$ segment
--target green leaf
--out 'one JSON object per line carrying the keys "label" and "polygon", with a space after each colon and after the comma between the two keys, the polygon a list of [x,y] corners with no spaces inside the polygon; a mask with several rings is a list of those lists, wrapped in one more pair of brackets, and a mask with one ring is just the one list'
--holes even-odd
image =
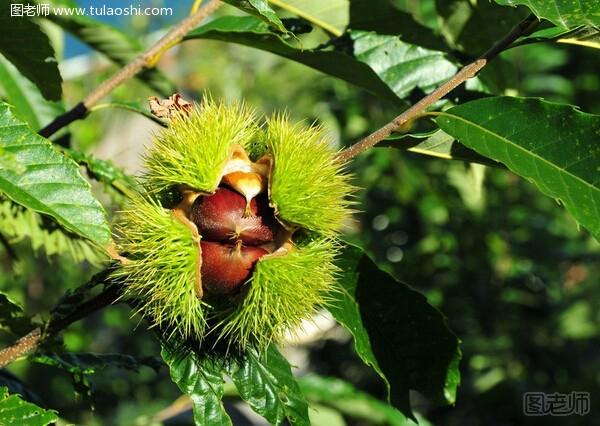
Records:
{"label": "green leaf", "polygon": [[496,0],[498,4],[513,6],[520,5],[524,5],[530,8],[533,13],[540,18],[544,18],[561,27],[570,28],[580,25],[600,26],[600,0],[581,0],[577,1],[567,0]]}
{"label": "green leaf", "polygon": [[6,327],[14,334],[19,335],[23,335],[32,330],[34,326],[30,318],[26,317],[22,307],[12,300],[5,294],[0,292],[0,327]]}
{"label": "green leaf", "polygon": [[11,108],[8,104],[0,103],[0,147],[6,152],[15,156],[18,164],[25,169],[20,173],[6,169],[0,169],[0,191],[17,203],[40,213],[49,215],[68,230],[104,247],[111,241],[111,234],[106,219],[106,214],[102,206],[91,194],[89,183],[80,175],[77,164],[56,150],[49,141],[32,132],[28,126],[13,115]]}
{"label": "green leaf", "polygon": [[395,138],[390,138],[375,146],[381,148],[393,148],[405,150],[416,154],[448,160],[454,160],[487,165],[495,167],[503,166],[501,164],[481,155],[459,143],[456,139],[440,129],[422,134],[408,134]]}
{"label": "green leaf", "polygon": [[324,377],[313,374],[309,374],[299,379],[300,388],[311,404],[316,403],[334,408],[345,415],[354,418],[367,420],[371,424],[384,424],[392,426],[405,426],[408,420],[400,412],[389,405],[378,400],[372,396],[356,388],[350,383],[337,378],[329,377]]}
{"label": "green leaf", "polygon": [[540,30],[535,32],[529,36],[522,38],[512,46],[518,46],[543,42],[543,43],[552,42],[567,44],[571,44],[579,46],[600,49],[600,28],[588,26],[582,26],[569,30],[559,27],[553,27]]}
{"label": "green leaf", "polygon": [[93,374],[110,367],[125,369],[134,371],[138,371],[143,366],[148,366],[158,371],[163,363],[158,359],[154,357],[136,357],[124,354],[106,354],[65,352],[63,353],[49,353],[39,354],[29,358],[31,360],[43,364],[61,368],[75,374]]}
{"label": "green leaf", "polygon": [[23,75],[36,84],[42,94],[46,99],[54,101],[60,100],[62,95],[62,79],[59,72],[53,49],[48,38],[39,26],[26,17],[11,17],[11,0],[0,0],[0,53],[16,66]]}
{"label": "green leaf", "polygon": [[282,33],[289,33],[273,9],[269,5],[268,0],[223,0],[226,2],[238,8],[259,18],[264,22],[273,27]]}
{"label": "green leaf", "polygon": [[196,425],[204,425],[208,426],[217,425],[233,425],[222,404],[222,398],[224,393],[222,372],[224,367],[223,361],[206,356],[199,357],[189,349],[163,344],[161,354],[162,358],[169,367],[172,381],[179,386],[180,390],[191,397],[193,404],[194,421]]}
{"label": "green leaf", "polygon": [[412,389],[437,400],[454,403],[460,377],[458,369],[460,354],[457,337],[448,329],[443,315],[428,303],[425,297],[382,271],[357,247],[347,246],[338,262],[342,272],[340,279],[341,291],[339,299],[333,302],[328,308],[337,321],[353,335],[357,353],[363,361],[374,369],[387,385],[389,401],[407,416],[412,416],[408,391]]}
{"label": "green leaf", "polygon": [[325,2],[321,0],[269,0],[270,3],[279,7],[297,16],[302,18],[332,35],[338,37],[342,35],[349,21],[349,0],[329,0]]}
{"label": "green leaf", "polygon": [[28,80],[7,60],[0,55],[0,86],[3,90],[4,94],[4,99],[15,107],[15,112],[25,121],[29,124],[32,129],[37,131],[44,125],[51,121],[65,111],[62,103],[49,101],[43,98],[38,88]]}
{"label": "green leaf", "polygon": [[366,89],[375,94],[397,102],[399,97],[404,97],[417,87],[428,93],[454,75],[458,68],[456,64],[447,58],[443,52],[427,49],[406,43],[398,36],[379,35],[371,32],[350,31],[348,42],[352,43],[355,57],[340,51],[313,49],[302,49],[291,44],[281,36],[270,31],[267,25],[252,17],[238,17],[229,16],[216,19],[196,29],[186,36],[185,40],[201,38],[213,39],[237,43],[267,51],[303,64]]}
{"label": "green leaf", "polygon": [[595,27],[583,26],[567,32],[552,39],[558,43],[571,44],[598,49],[600,49],[600,28]]}
{"label": "green leaf", "polygon": [[229,368],[229,373],[241,396],[252,408],[256,412],[275,425],[281,424],[286,420],[293,425],[310,425],[308,414],[308,406],[292,373],[290,365],[274,346],[270,346],[267,352],[263,355],[258,354],[255,349],[248,349],[242,359],[233,361]]}
{"label": "green leaf", "polygon": [[342,414],[336,410],[320,404],[313,403],[309,408],[309,413],[310,421],[313,426],[346,426],[347,424]]}
{"label": "green leaf", "polygon": [[445,39],[453,46],[468,53],[473,56],[478,56],[488,49],[505,35],[530,13],[524,6],[517,9],[506,8],[489,1],[477,2],[475,6],[472,2],[461,0],[436,0],[436,6],[439,17],[441,32]]}
{"label": "green leaf", "polygon": [[8,170],[17,173],[21,173],[24,171],[24,167],[20,165],[16,162],[16,156],[13,154],[8,152],[0,147],[0,170],[5,169],[3,170]]}
{"label": "green leaf", "polygon": [[543,193],[563,202],[567,210],[598,239],[600,239],[600,116],[584,113],[571,106],[552,103],[537,99],[528,98],[494,97],[479,100],[460,105],[440,113],[435,113],[438,125],[465,145],[480,154],[503,163],[512,171],[534,182]]}
{"label": "green leaf", "polygon": [[25,401],[18,395],[9,395],[7,387],[0,387],[0,424],[5,425],[34,426],[45,426],[58,420],[58,417],[55,411],[42,409],[34,404]]}
{"label": "green leaf", "polygon": [[351,36],[354,42],[354,54],[356,59],[368,65],[400,98],[404,98],[414,89],[418,87],[426,92],[432,91],[438,86],[452,77],[458,71],[458,66],[447,58],[443,52],[423,48],[403,42],[398,36],[380,35],[372,32],[352,31]]}
{"label": "green leaf", "polygon": [[[67,31],[92,48],[103,54],[116,64],[124,66],[130,62],[143,52],[143,47],[139,41],[111,25],[97,21],[87,16],[74,14],[70,15],[58,15],[50,14],[44,17]],[[178,90],[161,71],[155,68],[146,68],[135,77],[166,98]],[[52,2],[55,6],[73,7],[79,7],[76,3],[70,0],[60,0]],[[49,1],[38,0],[40,4],[49,3]]]}
{"label": "green leaf", "polygon": [[186,36],[183,40],[200,39],[211,39],[232,42],[267,51],[295,61],[363,88],[373,93],[393,101],[399,101],[392,91],[377,75],[370,67],[341,52],[320,50],[309,50],[295,47],[279,35],[271,32],[268,26],[256,18],[248,16],[241,17],[227,16],[218,18],[194,30]]}
{"label": "green leaf", "polygon": [[68,255],[77,263],[86,261],[93,265],[99,265],[105,261],[107,257],[98,247],[86,239],[80,238],[62,229],[48,219],[33,211],[25,208],[8,200],[0,200],[0,223],[2,223],[2,235],[6,237],[12,245],[28,238],[33,251],[42,251],[48,258],[57,255]]}
{"label": "green leaf", "polygon": [[448,51],[448,47],[444,41],[429,28],[416,21],[411,14],[407,13],[396,8],[394,4],[387,0],[376,1],[368,0],[350,0],[350,15],[349,28],[353,30],[369,31],[373,31],[381,35],[395,35],[400,37],[403,41],[433,50]]}

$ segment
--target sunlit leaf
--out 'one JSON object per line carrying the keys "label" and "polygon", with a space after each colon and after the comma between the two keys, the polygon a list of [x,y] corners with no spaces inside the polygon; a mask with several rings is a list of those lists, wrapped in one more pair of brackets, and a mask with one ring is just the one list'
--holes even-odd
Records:
{"label": "sunlit leaf", "polygon": [[34,426],[45,426],[57,421],[58,417],[54,411],[43,409],[31,403],[24,400],[18,395],[9,395],[7,387],[0,387],[0,424],[5,425]]}
{"label": "sunlit leaf", "polygon": [[487,157],[503,163],[514,172],[534,182],[543,193],[562,202],[570,213],[598,239],[600,236],[600,116],[584,113],[571,106],[547,102],[539,99],[529,98],[493,97],[470,102],[437,114],[437,124],[446,132],[458,139],[461,143]]}
{"label": "sunlit leaf", "polygon": [[39,88],[22,76],[22,75],[11,63],[0,55],[0,87],[4,92],[6,101],[15,107],[15,113],[28,123],[33,130],[39,130],[44,125],[51,121],[56,117],[64,113],[65,109],[61,103],[46,100],[41,94]]}
{"label": "sunlit leaf", "polygon": [[332,35],[337,37],[341,36],[349,21],[349,0],[330,0],[326,1],[318,0],[268,0],[272,5],[277,6],[297,16],[302,18]]}
{"label": "sunlit leaf", "polygon": [[0,169],[0,191],[15,202],[35,211],[52,217],[69,231],[88,239],[103,247],[111,241],[111,235],[103,207],[91,194],[89,183],[80,175],[78,165],[56,150],[49,141],[32,132],[26,124],[16,118],[8,104],[0,103],[0,147],[6,152],[15,156],[16,162],[24,168],[21,173],[6,169]]}
{"label": "sunlit leaf", "polygon": [[407,419],[400,412],[389,405],[358,389],[351,384],[337,378],[319,376],[314,374],[310,374],[302,377],[299,381],[300,386],[306,398],[310,400],[311,405],[315,402],[334,408],[349,417],[366,420],[373,424],[386,424],[392,426],[407,426]]}
{"label": "sunlit leaf", "polygon": [[227,16],[218,18],[192,31],[186,36],[184,40],[199,39],[213,39],[236,43],[267,51],[303,64],[330,75],[340,78],[388,99],[397,101],[397,98],[390,88],[381,80],[369,66],[356,60],[351,56],[338,51],[324,50],[310,50],[296,47],[279,35],[272,32],[265,23],[256,18],[248,16],[243,17]]}
{"label": "sunlit leaf", "polygon": [[258,17],[264,22],[283,33],[287,33],[287,30],[276,13],[269,5],[269,0],[223,0],[226,2],[245,11],[246,12]]}
{"label": "sunlit leaf", "polygon": [[530,8],[533,13],[540,18],[544,18],[561,27],[570,28],[580,25],[591,25],[600,26],[600,0],[583,0],[579,1],[565,0],[495,0],[498,4],[513,6],[520,5],[524,5]]}
{"label": "sunlit leaf", "polygon": [[418,87],[425,92],[429,92],[453,76],[458,69],[458,65],[449,60],[443,52],[427,49],[403,42],[398,36],[381,35],[371,32],[354,31],[350,34],[354,42],[354,54],[356,59],[368,65],[399,97],[404,98],[414,89]]}

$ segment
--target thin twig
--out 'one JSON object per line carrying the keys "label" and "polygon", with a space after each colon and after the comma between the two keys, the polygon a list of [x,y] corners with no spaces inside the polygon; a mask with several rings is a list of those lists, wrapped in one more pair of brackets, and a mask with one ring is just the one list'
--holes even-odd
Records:
{"label": "thin twig", "polygon": [[476,75],[490,60],[494,58],[521,36],[529,34],[539,25],[539,21],[536,16],[532,14],[526,18],[514,28],[503,38],[476,60],[462,68],[457,74],[430,94],[423,98],[411,107],[396,117],[390,122],[344,150],[337,156],[340,161],[345,162],[353,158],[359,154],[371,148],[389,136],[396,130],[406,123],[422,114],[427,108],[439,100],[461,84]]}
{"label": "thin twig", "polygon": [[[0,350],[0,369],[12,362],[36,350],[42,342],[57,334],[71,324],[89,315],[94,312],[112,304],[120,297],[119,288],[116,284],[109,284],[101,293],[77,306],[74,310],[64,317],[59,317],[54,320],[51,318],[46,325],[36,328],[10,346]],[[108,275],[112,268],[108,268],[95,276],[92,280],[102,280],[97,282],[98,285],[108,279]]]}
{"label": "thin twig", "polygon": [[70,110],[58,117],[45,127],[38,132],[42,136],[47,138],[59,130],[72,122],[85,117],[90,108],[125,81],[135,76],[144,69],[156,63],[156,62],[164,52],[175,45],[190,31],[201,21],[216,10],[221,4],[220,0],[210,0],[207,4],[172,28],[168,33],[134,60],[116,73],[112,77],[105,81],[88,95],[79,103]]}
{"label": "thin twig", "polygon": [[29,353],[38,346],[41,340],[42,333],[42,329],[38,327],[33,330],[23,337],[19,339],[16,343],[9,347],[5,348],[0,351],[0,368],[2,368],[11,362]]}

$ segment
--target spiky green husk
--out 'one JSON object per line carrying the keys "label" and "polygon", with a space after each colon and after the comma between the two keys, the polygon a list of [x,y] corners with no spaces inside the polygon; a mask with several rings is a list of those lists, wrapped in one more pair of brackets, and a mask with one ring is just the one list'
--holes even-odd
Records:
{"label": "spiky green husk", "polygon": [[[242,348],[250,343],[264,349],[272,341],[280,340],[312,315],[319,306],[326,304],[334,286],[336,271],[334,259],[338,251],[336,237],[351,212],[348,196],[353,190],[343,164],[336,160],[336,153],[321,127],[290,123],[286,116],[274,115],[263,130],[259,127],[252,112],[241,104],[231,105],[217,104],[208,98],[187,117],[175,117],[169,128],[158,135],[146,158],[145,186],[150,194],[136,197],[121,221],[119,251],[132,261],[123,265],[116,274],[125,282],[125,295],[134,297],[139,302],[139,311],[154,324],[172,333],[202,341],[208,336]],[[161,207],[175,204],[166,201],[166,194],[180,193],[181,185],[203,192],[213,192],[219,184],[226,163],[235,145],[242,145],[254,162],[267,153],[273,159],[268,194],[280,220],[303,229],[293,235],[297,245],[284,256],[265,256],[257,262],[251,279],[237,296],[221,298],[207,297],[204,302],[196,297],[197,267],[200,256],[198,245],[189,229],[172,216],[171,211]]]}
{"label": "spiky green husk", "polygon": [[351,213],[350,205],[351,201],[346,197],[354,191],[348,176],[344,171],[344,165],[335,159],[336,153],[332,148],[323,128],[319,126],[309,126],[299,123],[291,123],[285,115],[275,115],[268,120],[268,126],[263,136],[266,149],[273,157],[273,167],[270,185],[271,199],[280,218],[295,225],[330,236],[337,234],[343,227],[344,223]]}
{"label": "spiky green husk", "polygon": [[197,244],[190,230],[173,216],[172,212],[161,207],[156,199],[149,195],[139,195],[132,200],[128,210],[124,212],[117,231],[120,237],[119,251],[130,259],[113,274],[124,282],[124,295],[133,297],[139,304],[138,311],[153,324],[185,338],[203,336],[206,325],[206,306],[196,295],[195,287],[199,254]]}
{"label": "spiky green husk", "polygon": [[228,159],[232,146],[237,145],[244,147],[250,144],[258,129],[255,120],[254,112],[242,103],[228,105],[214,102],[211,98],[205,98],[201,104],[194,106],[189,116],[180,115],[172,119],[168,128],[156,135],[153,145],[145,157],[146,172],[144,179],[147,187],[154,192],[160,192],[173,186],[182,184],[194,189],[205,192],[212,192],[218,186],[222,171]]}
{"label": "spiky green husk", "polygon": [[281,341],[287,332],[292,332],[300,325],[302,320],[309,319],[315,313],[318,306],[326,304],[334,287],[337,268],[333,262],[338,250],[335,242],[327,238],[317,238],[303,246],[295,247],[286,255],[266,257],[257,262],[252,280],[247,285],[247,293],[239,304],[222,319],[215,331],[221,339],[236,343],[240,348],[252,343],[260,348],[266,348],[271,341]]}

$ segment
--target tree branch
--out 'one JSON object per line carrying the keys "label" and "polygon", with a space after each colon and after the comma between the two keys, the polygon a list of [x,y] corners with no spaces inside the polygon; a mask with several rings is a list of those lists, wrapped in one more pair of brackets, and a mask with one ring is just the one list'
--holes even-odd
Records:
{"label": "tree branch", "polygon": [[[44,341],[60,332],[71,324],[101,309],[114,303],[120,296],[119,285],[108,282],[109,276],[113,268],[110,267],[105,270],[97,274],[91,279],[89,283],[81,287],[85,287],[89,285],[106,284],[105,289],[97,295],[76,306],[73,310],[64,315],[57,315],[53,317],[43,326],[36,328],[10,346],[0,350],[0,369],[12,362],[36,350]],[[62,298],[57,305],[59,306],[63,300]]]}
{"label": "tree branch", "polygon": [[72,122],[85,117],[91,107],[125,81],[135,76],[145,68],[150,67],[155,64],[162,54],[177,43],[201,21],[216,10],[221,4],[220,0],[210,0],[207,4],[172,28],[168,33],[134,60],[116,73],[112,77],[105,81],[70,110],[59,116],[38,132],[42,136],[48,138],[59,130]]}
{"label": "tree branch", "polygon": [[406,123],[422,114],[427,108],[445,96],[465,81],[475,76],[490,60],[494,58],[520,37],[529,34],[539,25],[539,21],[535,15],[531,14],[510,31],[510,32],[476,60],[462,68],[457,74],[430,94],[423,98],[411,107],[377,130],[339,153],[338,158],[340,161],[345,162],[355,157],[359,154],[371,148],[389,136],[396,130]]}

